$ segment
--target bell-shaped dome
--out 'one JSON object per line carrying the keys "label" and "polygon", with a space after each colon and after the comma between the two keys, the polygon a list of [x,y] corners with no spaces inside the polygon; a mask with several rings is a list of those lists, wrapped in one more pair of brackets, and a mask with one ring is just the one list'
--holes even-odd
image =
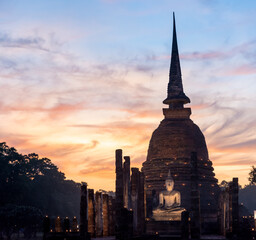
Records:
{"label": "bell-shaped dome", "polygon": [[208,160],[208,153],[206,145],[204,136],[198,126],[190,119],[164,119],[160,124],[158,128],[153,132],[149,145],[148,151],[147,160],[155,159],[168,158],[190,158],[192,152],[197,152],[198,159]]}

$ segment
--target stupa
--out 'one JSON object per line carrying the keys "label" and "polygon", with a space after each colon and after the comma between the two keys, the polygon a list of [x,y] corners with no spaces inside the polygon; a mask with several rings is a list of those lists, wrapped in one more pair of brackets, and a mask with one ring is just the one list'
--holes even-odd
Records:
{"label": "stupa", "polygon": [[147,216],[150,217],[154,208],[159,204],[158,196],[161,191],[165,190],[165,180],[170,169],[175,185],[175,190],[181,193],[181,206],[189,211],[191,207],[191,153],[196,151],[197,155],[198,179],[198,189],[200,192],[200,205],[202,229],[207,229],[209,224],[212,230],[215,224],[217,228],[218,205],[218,198],[219,188],[217,184],[217,180],[213,171],[212,163],[209,159],[207,147],[204,136],[199,127],[190,119],[191,109],[183,106],[191,101],[185,94],[183,88],[181,71],[176,32],[175,17],[173,14],[173,37],[171,59],[167,97],[163,102],[169,108],[163,108],[164,119],[160,123],[158,127],[153,133],[149,145],[147,158],[143,165],[142,170],[145,177],[147,205]]}

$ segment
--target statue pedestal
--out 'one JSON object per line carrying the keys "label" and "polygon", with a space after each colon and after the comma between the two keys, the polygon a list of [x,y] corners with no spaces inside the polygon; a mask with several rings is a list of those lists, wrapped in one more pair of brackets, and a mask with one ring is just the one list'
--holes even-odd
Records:
{"label": "statue pedestal", "polygon": [[152,218],[156,221],[181,221],[182,212],[186,211],[185,210],[184,208],[178,207],[177,208],[171,209],[160,209],[160,208],[153,210],[153,214]]}
{"label": "statue pedestal", "polygon": [[189,223],[188,221],[189,215],[187,211],[182,211],[181,218],[181,220],[177,220],[165,221],[150,219],[146,219],[146,234],[155,236],[157,235],[163,237],[169,237],[164,239],[177,239],[188,239],[189,233]]}
{"label": "statue pedestal", "polygon": [[158,221],[150,220],[146,222],[146,233],[150,235],[164,235],[181,236],[181,221]]}

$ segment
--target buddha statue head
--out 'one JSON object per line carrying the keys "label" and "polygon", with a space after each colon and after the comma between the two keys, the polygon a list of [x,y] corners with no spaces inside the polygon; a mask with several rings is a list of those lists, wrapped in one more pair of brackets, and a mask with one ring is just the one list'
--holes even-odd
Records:
{"label": "buddha statue head", "polygon": [[172,192],[174,187],[174,181],[172,177],[171,176],[170,170],[169,169],[168,176],[165,181],[165,185],[168,192]]}

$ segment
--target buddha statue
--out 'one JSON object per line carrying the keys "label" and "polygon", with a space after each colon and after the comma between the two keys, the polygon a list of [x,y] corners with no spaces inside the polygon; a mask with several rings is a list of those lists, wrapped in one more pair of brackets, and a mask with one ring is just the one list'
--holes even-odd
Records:
{"label": "buddha statue", "polygon": [[157,208],[153,210],[153,219],[157,221],[162,221],[181,220],[181,213],[186,210],[180,206],[181,204],[181,199],[180,192],[173,190],[174,186],[174,181],[171,176],[170,170],[169,170],[167,179],[165,181],[166,190],[159,193],[159,204]]}

